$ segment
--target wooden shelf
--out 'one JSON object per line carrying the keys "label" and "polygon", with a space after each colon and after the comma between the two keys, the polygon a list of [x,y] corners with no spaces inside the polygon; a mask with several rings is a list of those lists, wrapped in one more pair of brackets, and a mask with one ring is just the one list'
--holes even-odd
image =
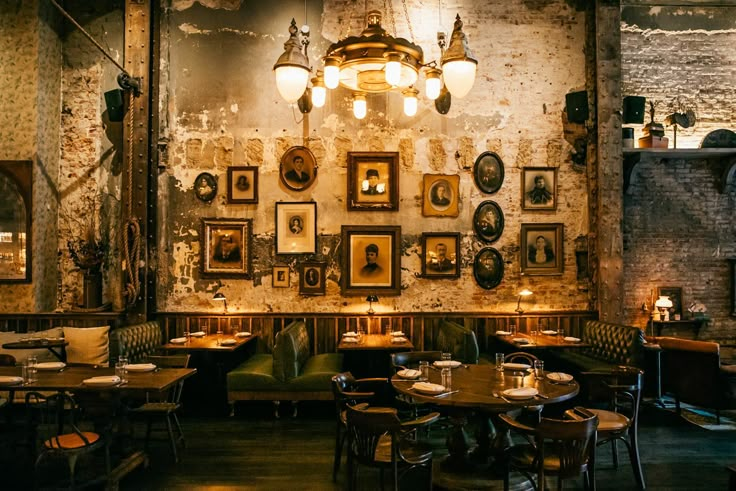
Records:
{"label": "wooden shelf", "polygon": [[703,159],[708,161],[714,174],[716,187],[719,193],[723,193],[730,177],[736,168],[736,148],[714,148],[680,149],[648,148],[639,148],[631,149],[627,148],[623,150],[624,170],[624,192],[628,192],[630,186],[632,173],[635,167],[641,160],[688,159]]}
{"label": "wooden shelf", "polygon": [[661,336],[662,330],[665,328],[670,328],[675,329],[682,328],[694,331],[694,336],[696,339],[702,326],[709,322],[709,318],[694,318],[692,319],[687,319],[667,321],[653,321],[653,326],[656,331],[656,336]]}

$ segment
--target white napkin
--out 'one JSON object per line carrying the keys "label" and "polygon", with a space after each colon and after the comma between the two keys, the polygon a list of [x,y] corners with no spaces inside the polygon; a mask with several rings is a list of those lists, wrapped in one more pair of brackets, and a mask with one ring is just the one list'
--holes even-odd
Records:
{"label": "white napkin", "polygon": [[417,382],[413,384],[412,388],[418,392],[430,393],[434,394],[435,393],[440,393],[444,391],[445,387],[441,385],[427,382]]}
{"label": "white napkin", "polygon": [[495,334],[498,335],[511,335],[511,332],[507,331],[499,330],[497,330]]}
{"label": "white napkin", "polygon": [[358,342],[358,338],[357,337],[349,336],[345,336],[347,337],[343,337],[342,342],[347,343],[356,343]]}
{"label": "white napkin", "polygon": [[561,382],[565,383],[573,381],[573,376],[569,374],[561,372],[551,372],[546,375],[548,379],[557,382]]}
{"label": "white napkin", "polygon": [[234,339],[225,339],[220,342],[220,345],[225,346],[234,345],[238,342]]}
{"label": "white napkin", "polygon": [[190,335],[190,336],[195,337],[203,337],[206,335],[205,332],[201,331],[196,331],[198,332],[192,332]]}
{"label": "white napkin", "polygon": [[156,365],[152,363],[143,363],[139,364],[130,364],[126,365],[126,370],[133,372],[143,372],[152,371],[156,369]]}
{"label": "white napkin", "polygon": [[404,335],[403,331],[394,331],[390,333],[392,335],[390,336],[399,337],[404,337]]}
{"label": "white napkin", "polygon": [[357,332],[352,331],[348,331],[348,332],[343,333],[343,336],[357,336]]}
{"label": "white napkin", "polygon": [[18,376],[0,376],[0,385],[15,385],[23,382],[23,378]]}
{"label": "white napkin", "polygon": [[37,370],[49,370],[51,371],[56,370],[60,370],[66,366],[66,364],[62,362],[42,362],[36,364]]}
{"label": "white napkin", "polygon": [[515,337],[517,338],[512,338],[512,342],[513,341],[520,344],[528,344],[531,342],[527,339],[525,338]]}
{"label": "white napkin", "polygon": [[571,342],[579,342],[582,340],[578,339],[580,338],[567,336],[563,338],[564,341]]}
{"label": "white napkin", "polygon": [[455,368],[460,366],[462,362],[455,360],[438,360],[433,363],[435,367],[443,368],[447,367],[451,368]]}
{"label": "white napkin", "polygon": [[518,388],[507,389],[503,391],[503,395],[511,399],[528,399],[533,397],[538,394],[538,389],[531,387],[522,387]]}
{"label": "white napkin", "polygon": [[407,338],[403,337],[394,336],[393,338],[392,336],[392,343],[402,343],[407,341]]}
{"label": "white napkin", "polygon": [[556,335],[557,333],[557,331],[553,330],[541,330],[542,334],[549,335]]}
{"label": "white napkin", "polygon": [[114,375],[112,376],[98,376],[83,380],[83,384],[88,385],[115,385],[120,383],[121,381],[120,377]]}
{"label": "white napkin", "polygon": [[530,368],[530,365],[521,363],[503,363],[503,365],[502,365],[504,369],[515,370],[526,370],[526,369]]}
{"label": "white napkin", "polygon": [[247,331],[245,332],[239,332],[234,335],[237,337],[248,337],[252,335],[252,333]]}
{"label": "white napkin", "polygon": [[181,337],[179,338],[174,338],[170,340],[171,343],[176,344],[183,344],[187,342],[187,338],[185,337]]}
{"label": "white napkin", "polygon": [[405,370],[400,370],[396,373],[399,377],[409,379],[413,379],[417,378],[421,375],[421,371],[413,369],[403,369]]}

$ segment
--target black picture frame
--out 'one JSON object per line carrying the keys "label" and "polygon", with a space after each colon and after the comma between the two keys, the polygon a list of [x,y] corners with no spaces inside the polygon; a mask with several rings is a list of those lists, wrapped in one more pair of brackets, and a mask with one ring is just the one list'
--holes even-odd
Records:
{"label": "black picture frame", "polygon": [[491,200],[487,200],[480,203],[474,212],[473,221],[473,227],[476,234],[481,240],[488,243],[492,243],[498,240],[503,232],[504,228],[504,215],[499,205],[495,202]]}
{"label": "black picture frame", "polygon": [[503,259],[498,250],[492,247],[485,247],[476,253],[473,265],[473,273],[475,281],[480,287],[488,290],[494,288],[500,284],[503,278],[504,272],[504,264]]}
{"label": "black picture frame", "polygon": [[399,152],[348,152],[347,191],[347,211],[397,211],[399,207]]}
{"label": "black picture frame", "polygon": [[217,180],[214,175],[208,172],[203,172],[196,177],[194,181],[193,187],[195,195],[199,200],[208,203],[212,201],[217,194],[218,186]]}
{"label": "black picture frame", "polygon": [[252,219],[236,219],[202,218],[201,274],[203,277],[220,278],[248,278],[252,277],[252,267],[251,263],[252,249]]}
{"label": "black picture frame", "polygon": [[307,147],[301,146],[291,146],[282,156],[280,162],[279,175],[281,183],[290,190],[297,191],[303,191],[310,187],[315,181],[317,174],[317,164],[316,159],[313,154]]}
{"label": "black picture frame", "polygon": [[316,202],[276,202],[275,207],[275,254],[315,254],[317,250],[317,207]]}
{"label": "black picture frame", "polygon": [[287,265],[274,265],[272,268],[272,288],[286,288],[290,287],[290,267]]}
{"label": "black picture frame", "polygon": [[439,279],[451,279],[460,277],[460,233],[422,233],[422,276],[426,278]]}
{"label": "black picture frame", "polygon": [[557,168],[543,167],[528,167],[522,169],[521,182],[521,195],[522,209],[529,211],[554,211],[557,207]]}
{"label": "black picture frame", "polygon": [[326,287],[326,279],[325,275],[326,269],[326,263],[322,262],[304,262],[299,265],[299,291],[300,295],[312,296],[319,295],[325,295]]}
{"label": "black picture frame", "polygon": [[675,320],[674,315],[679,315],[682,319],[683,309],[682,287],[664,286],[657,286],[657,296],[666,296],[672,301],[673,305],[669,310],[670,314],[670,320]]}
{"label": "black picture frame", "polygon": [[489,194],[494,194],[500,189],[503,183],[505,175],[504,164],[500,157],[495,152],[487,151],[480,154],[475,161],[473,169],[473,175],[476,186],[484,193]]}
{"label": "black picture frame", "polygon": [[230,204],[258,204],[258,174],[259,168],[254,166],[232,166],[227,168],[227,202]]}
{"label": "black picture frame", "polygon": [[[342,273],[341,282],[342,294],[346,296],[375,294],[384,295],[401,295],[401,279],[401,226],[369,226],[343,225],[341,229],[342,253]],[[377,255],[371,259],[367,255],[377,248]],[[369,267],[374,263],[376,267]]]}
{"label": "black picture frame", "polygon": [[560,223],[522,223],[520,235],[521,275],[562,275],[564,263],[563,236],[564,225]]}

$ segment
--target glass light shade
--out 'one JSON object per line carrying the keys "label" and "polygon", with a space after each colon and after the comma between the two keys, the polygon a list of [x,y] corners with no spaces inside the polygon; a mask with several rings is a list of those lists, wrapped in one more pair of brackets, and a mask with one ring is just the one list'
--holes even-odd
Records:
{"label": "glass light shade", "polygon": [[476,72],[477,64],[471,61],[463,60],[447,61],[442,66],[444,82],[446,87],[451,94],[453,98],[462,98],[468,94],[474,84]]}
{"label": "glass light shade", "polygon": [[410,89],[403,92],[403,99],[404,111],[405,115],[411,117],[416,115],[418,106],[417,96],[418,92],[414,89]]}
{"label": "glass light shade", "polygon": [[673,307],[673,303],[668,296],[660,296],[655,302],[655,307],[657,308],[661,308],[668,309],[672,307]]}
{"label": "glass light shade", "polygon": [[393,87],[399,86],[401,79],[401,67],[400,58],[399,53],[393,52],[391,53],[387,53],[386,56],[387,61],[385,67],[385,77],[386,83]]}
{"label": "glass light shade", "polygon": [[329,89],[334,89],[338,87],[340,79],[339,59],[335,57],[326,57],[324,60],[324,80],[325,86]]}
{"label": "glass light shade", "polygon": [[525,297],[533,294],[533,292],[528,289],[524,289],[519,292],[519,296]]}
{"label": "glass light shade", "polygon": [[306,89],[309,78],[309,71],[301,67],[293,66],[280,66],[274,69],[277,88],[281,96],[290,104],[295,103],[302,95]]}
{"label": "glass light shade", "polygon": [[439,97],[441,89],[441,84],[440,71],[436,69],[432,69],[426,73],[425,92],[428,99],[433,100],[437,99]]}
{"label": "glass light shade", "polygon": [[326,99],[326,88],[321,85],[314,85],[312,88],[312,103],[314,107],[323,107],[325,103]]}
{"label": "glass light shade", "polygon": [[366,99],[364,95],[356,94],[353,101],[353,113],[355,118],[360,120],[364,119],[367,114],[367,104]]}

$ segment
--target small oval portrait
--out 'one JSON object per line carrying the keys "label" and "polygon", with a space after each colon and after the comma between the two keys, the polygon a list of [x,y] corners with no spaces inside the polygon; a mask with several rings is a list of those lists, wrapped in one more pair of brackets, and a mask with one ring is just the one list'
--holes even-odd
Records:
{"label": "small oval portrait", "polygon": [[474,178],[476,185],[482,192],[490,194],[497,192],[500,188],[504,179],[504,166],[502,161],[496,153],[488,151],[482,153],[475,161],[473,172]]}
{"label": "small oval portrait", "polygon": [[317,171],[316,159],[312,153],[308,148],[301,146],[293,146],[287,150],[281,158],[280,167],[280,178],[282,183],[288,188],[292,190],[301,191],[306,189],[311,186],[315,179]]}
{"label": "small oval portrait", "polygon": [[503,277],[504,269],[504,264],[500,254],[495,248],[487,247],[480,250],[475,256],[473,269],[474,277],[478,285],[485,289],[491,289],[499,285]]}
{"label": "small oval portrait", "polygon": [[213,175],[205,172],[198,175],[195,180],[194,185],[195,196],[202,201],[209,202],[217,195],[217,181]]}
{"label": "small oval portrait", "polygon": [[474,230],[480,239],[486,242],[491,243],[499,239],[504,229],[504,215],[497,203],[489,200],[481,203],[477,208],[474,214],[473,223]]}

